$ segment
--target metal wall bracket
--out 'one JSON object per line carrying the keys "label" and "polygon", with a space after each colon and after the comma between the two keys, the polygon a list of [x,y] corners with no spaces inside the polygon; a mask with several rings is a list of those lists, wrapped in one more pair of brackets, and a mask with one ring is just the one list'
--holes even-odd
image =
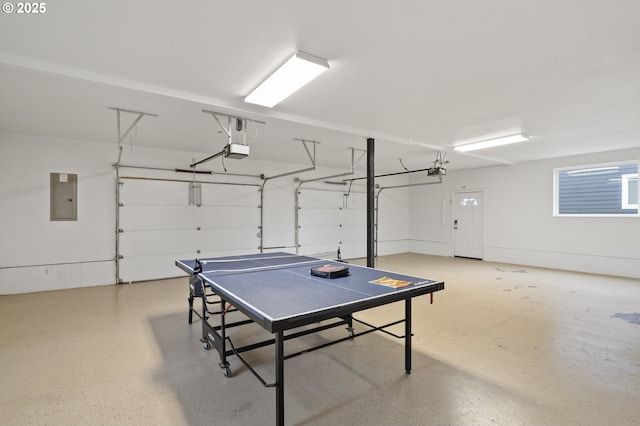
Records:
{"label": "metal wall bracket", "polygon": [[[108,108],[116,111],[117,116],[118,146],[118,158],[115,165],[116,175],[116,201],[115,206],[116,210],[115,219],[116,238],[115,245],[115,282],[119,284],[122,282],[120,278],[120,264],[119,260],[123,258],[120,254],[120,240],[119,236],[120,224],[120,209],[123,205],[120,201],[120,187],[122,184],[119,173],[122,155],[122,142],[144,116],[157,117],[159,115],[143,112],[113,107]],[[134,120],[124,133],[122,133],[121,126],[121,113],[123,112],[137,115]]]}
{"label": "metal wall bracket", "polygon": [[[261,189],[261,194],[260,205],[264,207],[264,187],[268,181],[274,179],[315,170],[316,166],[316,145],[321,143],[318,141],[295,138],[293,139],[301,142],[311,162],[312,166],[308,168],[284,173],[273,176],[263,176],[263,181]],[[263,229],[264,221],[264,208],[261,208],[260,217],[260,225]],[[264,240],[263,233],[260,234],[260,252],[263,252],[264,244]]]}

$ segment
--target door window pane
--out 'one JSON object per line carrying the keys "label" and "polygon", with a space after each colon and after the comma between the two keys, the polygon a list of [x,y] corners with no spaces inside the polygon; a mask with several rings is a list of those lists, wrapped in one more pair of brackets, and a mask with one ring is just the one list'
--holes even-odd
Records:
{"label": "door window pane", "polygon": [[474,198],[463,198],[462,200],[461,198],[460,205],[463,206],[476,206],[478,205],[478,201]]}

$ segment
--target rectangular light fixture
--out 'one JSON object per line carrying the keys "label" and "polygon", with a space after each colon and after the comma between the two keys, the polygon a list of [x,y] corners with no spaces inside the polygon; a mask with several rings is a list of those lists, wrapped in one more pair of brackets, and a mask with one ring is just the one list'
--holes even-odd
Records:
{"label": "rectangular light fixture", "polygon": [[529,136],[522,134],[516,134],[508,136],[490,139],[468,144],[453,147],[455,151],[465,152],[495,147],[510,144],[528,141],[530,140]]}
{"label": "rectangular light fixture", "polygon": [[304,52],[298,51],[265,80],[245,98],[245,102],[261,105],[267,107],[272,107],[277,104],[325,71],[330,68],[327,60],[313,56]]}
{"label": "rectangular light fixture", "polygon": [[581,169],[568,171],[566,173],[569,175],[575,176],[594,175],[606,174],[615,173],[619,171],[620,167],[618,166],[610,166],[608,167],[601,167]]}

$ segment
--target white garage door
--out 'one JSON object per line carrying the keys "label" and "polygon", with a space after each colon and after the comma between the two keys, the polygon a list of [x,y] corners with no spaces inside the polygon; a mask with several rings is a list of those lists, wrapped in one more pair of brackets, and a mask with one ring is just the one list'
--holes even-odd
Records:
{"label": "white garage door", "polygon": [[189,193],[191,182],[154,179],[121,178],[120,197],[120,260],[119,275],[121,281],[126,282],[165,278],[179,276],[180,272],[174,263],[176,259],[202,258],[215,256],[254,253],[259,250],[260,204],[260,185],[216,183],[201,183],[202,191],[201,206],[189,205]]}
{"label": "white garage door", "polygon": [[339,245],[343,258],[357,258],[366,256],[366,194],[362,193],[313,189],[304,189],[299,191],[298,198],[298,235],[299,253],[308,254],[331,253],[334,257]]}

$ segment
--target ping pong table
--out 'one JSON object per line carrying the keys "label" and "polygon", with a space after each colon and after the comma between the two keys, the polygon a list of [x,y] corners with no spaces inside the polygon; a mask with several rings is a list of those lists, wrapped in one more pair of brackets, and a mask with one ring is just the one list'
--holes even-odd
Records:
{"label": "ping pong table", "polygon": [[[189,288],[189,323],[192,323],[194,314],[202,320],[202,346],[207,350],[215,348],[220,357],[219,365],[227,378],[232,375],[228,357],[235,355],[264,386],[276,388],[276,425],[284,425],[284,360],[376,331],[380,331],[405,341],[405,373],[411,374],[411,302],[414,297],[429,294],[433,304],[433,293],[444,289],[443,282],[307,256],[278,252],[202,259],[178,260],[174,264],[190,275]],[[296,353],[285,354],[284,341],[344,325],[348,332],[346,336]],[[404,300],[404,318],[384,325],[372,325],[353,317],[354,312]],[[268,384],[241,355],[245,352],[270,345],[275,345],[275,381]],[[230,328],[251,323],[258,323],[266,331],[273,334],[273,338],[239,347],[234,344],[229,335]],[[311,268],[325,265],[349,267],[349,275],[338,278],[326,278],[310,275]],[[386,329],[404,322],[404,335],[400,336]],[[226,315],[238,311],[244,314],[242,320],[226,321]],[[365,326],[363,331],[355,332],[353,322]],[[194,305],[194,299],[202,299],[200,312]],[[382,285],[372,281],[388,278]]]}

